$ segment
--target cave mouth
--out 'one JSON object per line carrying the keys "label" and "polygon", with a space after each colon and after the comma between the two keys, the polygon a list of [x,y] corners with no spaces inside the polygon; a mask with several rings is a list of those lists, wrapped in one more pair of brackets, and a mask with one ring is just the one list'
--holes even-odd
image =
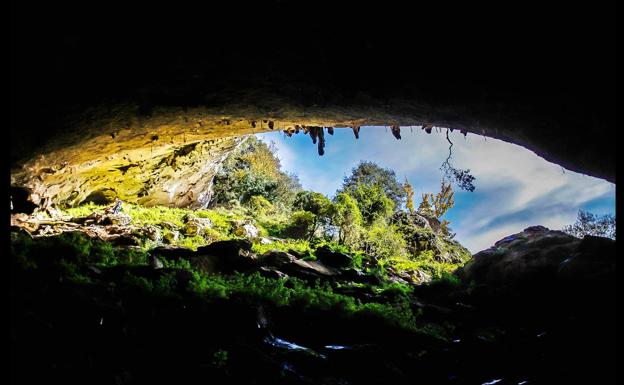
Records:
{"label": "cave mouth", "polygon": [[[275,120],[237,122],[222,118],[218,134],[163,135],[167,128],[137,133],[127,129],[96,137],[77,146],[60,147],[17,170],[11,192],[12,346],[16,367],[23,379],[42,375],[71,382],[99,376],[127,383],[203,378],[225,383],[266,382],[367,384],[372,380],[404,384],[417,377],[431,383],[490,383],[573,382],[581,376],[610,376],[613,365],[615,250],[614,184],[566,170],[517,145],[482,135],[430,125],[356,126],[293,125],[285,127]],[[223,135],[236,123],[253,129],[245,136]],[[590,358],[583,354],[602,349]]]}

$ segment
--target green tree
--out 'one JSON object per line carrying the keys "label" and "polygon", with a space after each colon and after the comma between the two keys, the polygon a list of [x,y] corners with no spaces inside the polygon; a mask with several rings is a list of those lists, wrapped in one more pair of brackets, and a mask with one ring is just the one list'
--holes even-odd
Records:
{"label": "green tree", "polygon": [[294,175],[288,174],[281,170],[281,165],[276,155],[276,148],[272,145],[268,145],[254,137],[250,137],[232,152],[224,162],[221,169],[215,176],[213,183],[213,196],[210,204],[214,207],[218,205],[227,204],[232,201],[237,201],[241,203],[246,203],[254,196],[262,196],[271,203],[282,208],[290,208],[294,196],[301,188],[298,178]]}
{"label": "green tree", "polygon": [[393,213],[395,208],[395,204],[385,193],[382,187],[376,184],[371,185],[363,184],[359,184],[348,193],[355,199],[357,203],[365,223],[365,225],[369,226],[378,220],[387,220]]}
{"label": "green tree", "polygon": [[454,206],[454,193],[451,184],[442,179],[440,191],[436,194],[430,193],[426,193],[422,195],[422,201],[419,207],[418,212],[424,215],[439,219],[451,208]]}
{"label": "green tree", "polygon": [[563,231],[578,238],[582,238],[587,235],[598,236],[614,239],[616,238],[616,219],[614,215],[608,214],[600,216],[587,211],[579,210],[575,224],[564,226]]}
{"label": "green tree", "polygon": [[316,216],[312,213],[308,211],[300,210],[292,213],[289,220],[288,226],[284,229],[283,234],[287,237],[298,239],[306,239],[311,238],[314,234],[317,221]]}
{"label": "green tree", "polygon": [[367,254],[386,259],[393,257],[407,257],[406,241],[396,226],[387,224],[385,221],[378,221],[367,230],[366,238],[364,242],[364,249]]}
{"label": "green tree", "polygon": [[414,194],[414,190],[410,183],[408,181],[406,176],[405,181],[405,182],[403,186],[406,196],[406,207],[410,213],[414,213],[414,204],[413,200]]}
{"label": "green tree", "polygon": [[320,228],[329,224],[332,207],[332,202],[327,197],[320,193],[311,191],[300,191],[295,198],[292,207],[296,210],[309,212],[314,215],[311,230],[309,236],[310,240]]}
{"label": "green tree", "polygon": [[332,206],[332,213],[331,218],[334,225],[338,227],[338,243],[350,246],[355,246],[362,231],[362,227],[363,219],[355,199],[348,194],[344,193],[340,193],[334,198],[334,202]]}
{"label": "green tree", "polygon": [[381,167],[374,162],[362,161],[354,168],[353,168],[350,175],[344,178],[343,184],[339,192],[345,192],[350,194],[355,197],[352,193],[360,185],[364,185],[371,186],[376,185],[380,187],[388,198],[393,201],[395,208],[400,208],[404,202],[406,194],[402,184],[397,180],[395,172],[393,170]]}

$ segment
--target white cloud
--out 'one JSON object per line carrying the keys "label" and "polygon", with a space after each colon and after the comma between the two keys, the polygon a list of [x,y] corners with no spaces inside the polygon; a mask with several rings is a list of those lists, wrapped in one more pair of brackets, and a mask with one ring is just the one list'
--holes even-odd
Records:
{"label": "white cloud", "polygon": [[[474,193],[457,192],[456,207],[449,212],[457,239],[474,252],[488,247],[501,238],[520,231],[529,226],[539,224],[556,229],[573,222],[580,207],[596,199],[614,200],[615,185],[599,179],[565,170],[560,166],[546,161],[525,148],[498,140],[470,134],[466,137],[455,131],[449,135],[454,144],[451,163],[457,168],[470,169],[475,178],[476,189]],[[362,128],[359,141],[354,140],[350,129],[337,130],[334,136],[326,136],[326,156],[319,158],[309,138],[290,138],[280,139],[274,134],[269,134],[264,137],[274,139],[279,149],[280,158],[287,169],[298,174],[304,187],[330,195],[340,186],[343,176],[362,159],[372,161],[394,170],[401,181],[407,176],[417,193],[438,191],[442,173],[439,169],[448,155],[448,144],[443,131],[427,134],[419,128],[402,128],[402,140],[396,140],[385,128]]]}

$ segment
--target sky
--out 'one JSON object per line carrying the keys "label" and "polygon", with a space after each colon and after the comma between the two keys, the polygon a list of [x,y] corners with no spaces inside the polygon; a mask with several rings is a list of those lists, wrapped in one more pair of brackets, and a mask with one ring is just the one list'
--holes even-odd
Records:
{"label": "sky", "polygon": [[[557,164],[548,162],[525,148],[499,140],[472,134],[465,136],[456,130],[448,135],[454,144],[451,163],[459,169],[470,169],[476,188],[474,192],[464,191],[455,186],[455,206],[445,214],[456,239],[474,253],[489,247],[498,240],[534,225],[542,225],[552,229],[559,229],[574,222],[579,209],[588,210],[596,214],[615,214],[615,185],[604,180],[566,170]],[[418,126],[401,128],[401,140],[394,139],[388,127],[361,127],[360,138],[356,140],[351,129],[336,128],[333,136],[326,134],[325,156],[319,156],[309,136],[301,133],[288,137],[281,132],[255,134],[266,143],[274,142],[283,169],[298,176],[303,187],[333,197],[344,179],[361,160],[371,161],[395,171],[399,181],[408,180],[415,190],[415,205],[419,205],[421,193],[438,192],[443,175],[440,167],[448,155],[449,144],[446,140],[445,129],[435,129],[429,135]]]}

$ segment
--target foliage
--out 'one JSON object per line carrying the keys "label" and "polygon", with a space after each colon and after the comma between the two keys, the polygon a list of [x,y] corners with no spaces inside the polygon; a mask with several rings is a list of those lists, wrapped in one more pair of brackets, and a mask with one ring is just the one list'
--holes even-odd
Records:
{"label": "foliage", "polygon": [[406,257],[407,255],[405,239],[402,236],[395,225],[390,225],[383,221],[379,221],[368,229],[366,239],[364,242],[364,250],[366,254],[373,255],[378,257],[387,259],[393,257]]}
{"label": "foliage", "polygon": [[376,184],[370,185],[360,184],[349,190],[349,195],[353,197],[356,200],[366,226],[370,226],[374,222],[378,220],[387,220],[392,214],[394,212],[395,204],[385,193],[382,187]]}
{"label": "foliage", "polygon": [[341,190],[337,193],[344,192],[350,193],[353,196],[360,202],[360,200],[353,193],[359,185],[374,186],[378,186],[389,199],[394,203],[393,207],[399,208],[403,204],[406,195],[402,185],[397,181],[395,173],[393,170],[381,167],[373,162],[365,161],[361,161],[356,167],[352,169],[351,174],[345,178]]}
{"label": "foliage", "polygon": [[435,218],[441,218],[448,210],[454,206],[454,193],[451,184],[442,179],[440,191],[435,195],[432,193],[426,193],[422,195],[422,201],[418,211],[426,214],[431,215]]}
{"label": "foliage", "polygon": [[303,255],[312,255],[312,248],[307,240],[299,240],[285,239],[287,240],[275,241],[268,244],[254,243],[252,247],[252,251],[258,254],[263,254],[270,250],[276,250],[290,252],[288,251],[292,250]]}
{"label": "foliage", "polygon": [[403,188],[405,192],[406,196],[406,207],[410,213],[413,213],[415,209],[414,208],[414,204],[413,200],[414,194],[414,190],[412,186],[409,182],[406,176],[405,181],[404,185],[403,183]]}
{"label": "foliage", "polygon": [[344,193],[339,193],[334,199],[331,209],[331,218],[332,224],[338,227],[338,243],[353,246],[358,244],[363,231],[362,227],[363,219],[355,199],[348,194]]}
{"label": "foliage", "polygon": [[274,210],[274,205],[261,195],[255,195],[250,198],[248,205],[250,209],[257,215],[265,215],[270,212]]}
{"label": "foliage", "polygon": [[608,214],[600,216],[587,211],[579,210],[575,224],[564,226],[563,231],[575,237],[582,238],[587,235],[598,236],[614,239],[616,238],[616,219],[614,215]]}
{"label": "foliage", "polygon": [[316,216],[312,213],[308,211],[297,211],[291,214],[290,222],[283,231],[283,234],[291,238],[298,239],[309,239],[314,233],[317,221]]}
{"label": "foliage", "polygon": [[330,219],[332,204],[330,200],[322,194],[310,191],[303,191],[298,193],[293,203],[293,209],[307,212],[313,214],[312,221],[309,232],[309,237],[310,239],[320,230],[328,226]]}
{"label": "foliage", "polygon": [[233,200],[245,204],[254,196],[262,196],[271,203],[285,208],[290,207],[294,194],[302,188],[296,176],[282,172],[279,160],[275,154],[276,150],[274,146],[268,145],[254,137],[249,137],[227,158],[221,169],[215,176],[213,186],[213,196],[211,206],[226,205]]}

